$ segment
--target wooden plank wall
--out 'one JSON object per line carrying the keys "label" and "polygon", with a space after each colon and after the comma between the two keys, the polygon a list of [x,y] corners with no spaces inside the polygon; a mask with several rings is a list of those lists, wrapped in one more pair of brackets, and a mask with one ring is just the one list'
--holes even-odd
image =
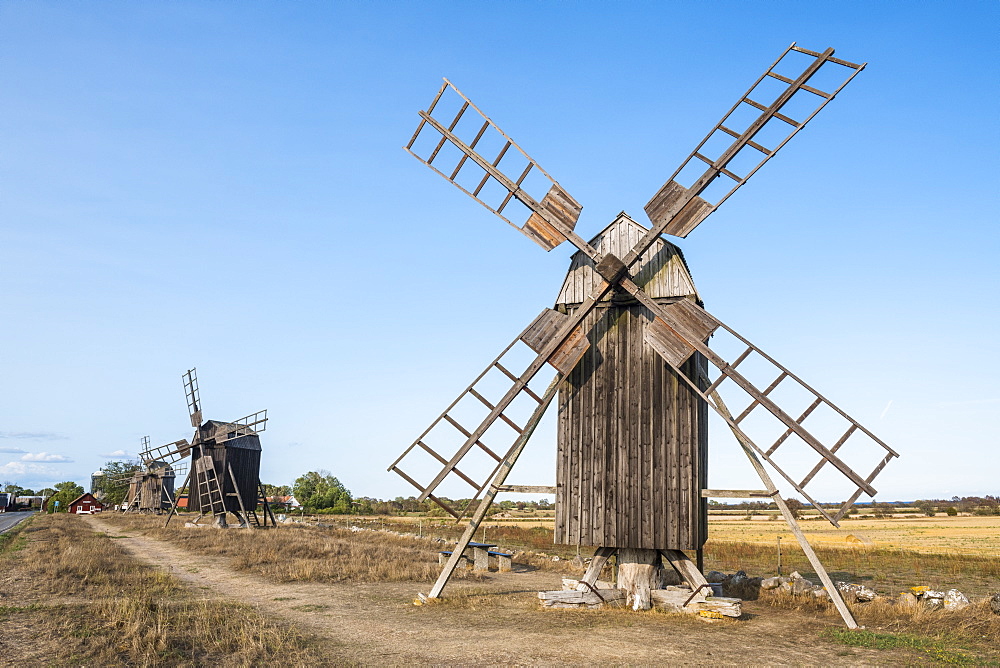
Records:
{"label": "wooden plank wall", "polygon": [[[680,249],[660,238],[641,256],[637,271],[633,275],[634,282],[653,298],[693,295],[697,293]],[[628,253],[648,230],[622,213],[614,222],[592,239],[590,243],[603,254],[610,252],[621,259]],[[593,260],[581,251],[572,256],[570,269],[555,304],[581,304],[601,278],[594,269]]]}
{"label": "wooden plank wall", "polygon": [[[653,549],[697,549],[707,539],[707,502],[699,492],[707,485],[707,406],[644,341],[643,334],[653,314],[635,302],[618,305],[605,301],[582,323],[592,345],[561,386],[559,400],[555,543]],[[641,259],[634,276],[652,298],[664,303],[682,297],[698,301],[697,291],[678,248],[660,239]],[[557,311],[572,313],[597,279],[591,259],[579,252],[574,258],[556,304]],[[622,214],[590,242],[600,251],[624,257],[647,229]],[[702,356],[695,354],[682,368],[693,377],[697,365],[708,365]]]}
{"label": "wooden plank wall", "polygon": [[[702,546],[707,536],[707,506],[699,491],[707,485],[707,407],[643,341],[643,331],[651,316],[643,306],[597,308],[584,323],[590,329],[591,347],[560,389],[558,439],[555,543],[655,549],[694,549]],[[694,376],[696,365],[707,364],[699,354],[685,364],[684,371]]]}

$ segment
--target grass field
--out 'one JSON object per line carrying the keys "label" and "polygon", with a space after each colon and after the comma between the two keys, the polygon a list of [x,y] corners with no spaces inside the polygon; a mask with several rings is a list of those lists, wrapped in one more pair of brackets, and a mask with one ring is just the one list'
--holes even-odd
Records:
{"label": "grass field", "polygon": [[[534,549],[516,556],[514,573],[463,573],[437,605],[414,607],[412,597],[437,575],[437,541],[460,526],[322,517],[324,526],[284,525],[266,531],[162,526],[163,517],[107,514],[86,518],[62,515],[35,517],[0,547],[7,569],[0,572],[1,659],[28,665],[320,666],[360,663],[744,663],[752,659],[775,664],[921,664],[1000,665],[1000,622],[980,596],[971,608],[955,613],[877,603],[851,605],[865,632],[846,632],[830,604],[766,593],[746,604],[744,618],[709,627],[688,616],[620,609],[571,611],[542,609],[534,592],[558,587],[560,575],[583,572],[571,559],[552,560],[553,555],[571,556],[576,548],[551,545],[552,531],[543,527],[487,527],[488,539],[510,549]],[[968,582],[965,566],[976,558],[878,547],[820,547],[821,555],[838,579],[869,581],[883,589],[895,587],[883,574],[918,569],[939,588],[948,574]],[[764,574],[771,573],[774,550],[764,536],[759,543],[715,539],[706,548],[706,568]],[[380,530],[384,522],[386,530],[415,529],[424,537],[382,531],[351,531],[349,525],[365,524]],[[784,562],[809,576],[802,556],[789,549]],[[994,588],[1000,578],[1000,565],[985,558],[977,563],[980,573],[992,568]],[[669,635],[669,646],[647,641]]]}

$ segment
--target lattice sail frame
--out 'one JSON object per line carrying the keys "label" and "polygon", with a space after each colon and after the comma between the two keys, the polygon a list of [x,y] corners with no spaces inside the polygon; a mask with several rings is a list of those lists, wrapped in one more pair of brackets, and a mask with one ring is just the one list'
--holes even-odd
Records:
{"label": "lattice sail frame", "polygon": [[[501,362],[518,343],[522,343],[536,353],[555,337],[559,326],[568,316],[546,308],[540,315],[512,341],[388,468],[415,487],[423,498],[430,499],[458,520],[465,516],[471,506],[484,492],[505,460],[518,445],[518,439],[531,429],[541,418],[549,402],[526,384],[536,373],[529,373],[530,367],[516,375]],[[546,359],[560,377],[572,369],[590,346],[586,338],[578,328],[570,338]],[[402,462],[415,451],[424,451],[445,467],[430,484],[422,484],[402,469]],[[449,476],[454,476],[469,486],[473,492],[468,504],[461,511],[431,492]],[[470,430],[451,414],[468,397],[472,397],[490,411],[497,411],[492,421],[488,417],[477,428]],[[467,439],[448,459],[424,440],[438,427],[447,425]],[[513,397],[501,410],[485,396],[484,381],[492,370],[497,370],[509,383],[507,393]],[[482,439],[489,426],[497,419],[503,421],[514,433],[510,444],[506,444],[501,453],[485,444]],[[459,469],[457,465],[474,446],[485,453],[492,463],[490,469],[467,473]],[[535,410],[522,425],[502,411],[521,395],[535,402]]]}
{"label": "lattice sail frame", "polygon": [[[576,312],[562,323],[538,351],[539,355],[516,379],[512,388],[475,430],[457,427],[468,439],[448,461],[421,441],[476,384],[480,377],[389,467],[420,490],[419,500],[430,498],[441,503],[432,493],[448,475],[468,476],[457,472],[457,464],[518,395],[558,347],[565,347],[573,336],[580,337],[579,323],[614,286],[623,289],[654,313],[655,318],[645,340],[724,419],[738,437],[762,457],[835,526],[861,493],[876,494],[871,482],[896,453],[863,426],[721,321],[692,305],[668,309],[652,300],[630,280],[629,270],[662,233],[685,237],[767,162],[866,66],[834,58],[832,48],[821,53],[802,49],[793,43],[760,77],[687,158],[645,208],[653,227],[623,259],[599,253],[573,231],[581,208],[548,174],[446,79],[427,112],[420,112],[421,121],[406,150],[548,251],[566,238],[594,260],[596,270],[604,279]],[[492,175],[508,192],[504,205],[514,196],[533,212],[523,227],[518,227],[502,214],[503,207],[493,207],[453,180],[470,157],[485,170],[484,184]],[[855,492],[833,517],[803,490],[828,461],[857,487]],[[815,450],[823,458],[802,481],[794,481],[770,456],[793,433]],[[860,431],[886,453],[880,464],[864,479],[835,454],[848,439]],[[521,191],[520,184],[533,167],[545,175],[561,197],[569,198],[575,205],[576,215],[565,219]],[[758,406],[763,406],[786,427],[786,434],[766,450],[758,447],[740,427],[740,422]],[[801,425],[810,413],[823,404],[850,423],[848,431],[829,448]],[[814,397],[811,407],[794,419],[767,397],[777,385],[788,378]],[[428,450],[445,467],[428,485],[422,485],[401,471],[399,462],[418,447]],[[760,390],[735,370],[750,353],[757,353],[781,370],[780,376],[766,390]],[[747,351],[731,365],[705,344],[709,335],[721,327],[747,345]],[[751,403],[736,419],[715,399],[718,386],[726,378],[751,397]],[[848,68],[852,72],[831,94],[806,84],[822,67],[830,64]],[[696,350],[706,356],[719,373],[717,379],[688,379],[678,368]],[[819,97],[823,101],[801,122],[780,112],[799,90]],[[447,127],[431,116],[443,93],[451,87],[465,102]],[[492,164],[474,150],[479,139],[490,126],[501,133],[507,143]],[[511,180],[496,168],[510,146],[515,146],[530,163],[518,180]],[[452,131],[470,107],[485,120],[475,140],[466,146]],[[772,118],[794,128],[773,149],[753,140]],[[795,79],[774,72],[776,66],[792,51],[814,58]],[[788,85],[768,106],[748,97],[767,76]],[[431,163],[447,141],[459,149],[463,155],[449,177]],[[724,124],[743,103],[763,112],[740,134]],[[427,124],[442,136],[426,161],[410,149]],[[744,177],[728,169],[731,161],[748,147],[764,156]],[[736,184],[714,205],[699,196],[721,175],[732,179]],[[706,163],[709,168],[688,188],[674,180],[693,158]],[[719,130],[735,140],[714,160],[699,152]],[[558,233],[542,243],[528,224],[538,216]],[[488,483],[466,479],[479,495]],[[460,517],[453,509],[442,503],[451,514]]]}
{"label": "lattice sail frame", "polygon": [[[867,65],[853,63],[833,57],[834,50],[830,48],[821,53],[800,48],[793,42],[750,87],[679,166],[664,185],[644,208],[654,227],[674,217],[662,232],[676,236],[685,237],[738,189],[832,100]],[[847,68],[851,73],[830,93],[807,85],[808,81],[820,72],[821,68],[831,66]],[[818,98],[817,104],[803,121],[798,121],[780,112],[800,90]],[[790,52],[801,53],[814,59],[794,80],[774,71]],[[789,131],[772,149],[754,140],[773,118],[789,126]],[[760,83],[769,77],[787,85],[770,104],[766,105],[750,97]],[[740,110],[743,104],[762,112],[741,133],[724,125]],[[702,150],[718,132],[734,139],[715,159],[701,154]],[[721,177],[725,177],[733,182],[732,188],[713,204],[700,197]],[[694,159],[706,164],[706,170],[687,188],[676,180]],[[740,158],[745,152],[761,155],[760,159],[742,176],[729,169],[731,162]]]}
{"label": "lattice sail frame", "polygon": [[[449,81],[445,80],[428,109],[420,112],[421,120],[405,150],[506,222],[520,231],[546,250],[551,250],[567,238],[558,227],[563,226],[573,230],[583,208],[547,172]],[[445,125],[446,119],[438,119],[433,115],[442,97],[448,89],[455,92],[464,102],[455,116]],[[453,131],[470,108],[482,119],[482,124],[471,142],[465,143]],[[491,127],[505,140],[497,155],[491,160],[477,152],[476,147]],[[512,146],[528,162],[518,177],[512,179],[498,168]],[[447,174],[433,165],[446,141],[463,153],[457,164]],[[551,184],[547,193],[539,202],[521,186],[533,171],[539,173]],[[471,191],[455,181],[470,159],[485,172],[476,186]],[[424,131],[437,132],[441,137],[426,160],[412,149]],[[503,212],[513,199],[519,200],[533,212],[521,225],[512,222]],[[484,189],[490,182],[491,178],[506,190],[506,195],[495,207],[480,197]]]}
{"label": "lattice sail frame", "polygon": [[191,426],[197,428],[202,424],[203,420],[202,406],[196,368],[192,368],[182,375],[182,379],[185,391],[187,406],[191,422]]}

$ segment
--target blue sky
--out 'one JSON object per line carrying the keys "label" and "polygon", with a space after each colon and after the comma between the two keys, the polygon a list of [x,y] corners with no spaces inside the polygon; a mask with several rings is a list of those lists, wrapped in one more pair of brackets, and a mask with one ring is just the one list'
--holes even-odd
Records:
{"label": "blue sky", "polygon": [[[357,495],[392,497],[412,492],[385,467],[543,306],[551,306],[568,265],[568,244],[546,254],[400,150],[445,75],[450,78],[585,206],[577,231],[589,238],[623,209],[643,223],[642,206],[751,82],[791,42],[870,64],[841,95],[681,246],[708,308],[868,426],[902,454],[877,481],[883,499],[997,493],[995,423],[1000,416],[998,320],[998,5],[994,2],[846,3],[80,3],[2,2],[0,12],[0,478],[33,487],[86,477],[114,452],[135,453],[144,434],[159,444],[190,436],[179,374],[197,365],[207,418],[232,419],[266,407],[271,411],[261,475],[266,482],[288,483],[307,469],[330,469]],[[713,429],[710,480],[713,487],[755,487],[754,476],[724,429]],[[554,478],[554,431],[546,422],[510,482],[550,485]],[[842,498],[832,486],[820,498]]]}

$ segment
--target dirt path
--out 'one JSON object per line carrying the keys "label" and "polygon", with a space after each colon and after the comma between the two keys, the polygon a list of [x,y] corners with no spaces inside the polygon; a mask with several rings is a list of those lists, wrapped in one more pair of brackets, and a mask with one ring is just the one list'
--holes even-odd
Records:
{"label": "dirt path", "polygon": [[544,664],[609,662],[613,663],[814,664],[842,665],[912,663],[915,657],[847,647],[817,638],[818,631],[835,623],[777,610],[752,602],[747,605],[751,620],[708,624],[689,617],[658,614],[538,609],[535,591],[558,588],[560,575],[544,572],[492,574],[487,584],[458,584],[450,591],[481,592],[482,596],[462,596],[439,605],[417,607],[411,604],[416,591],[427,586],[410,583],[339,584],[322,583],[276,583],[230,569],[222,561],[193,554],[165,542],[137,535],[87,516],[93,528],[115,537],[135,556],[166,571],[209,597],[248,603],[315,636],[330,653],[330,663]]}

